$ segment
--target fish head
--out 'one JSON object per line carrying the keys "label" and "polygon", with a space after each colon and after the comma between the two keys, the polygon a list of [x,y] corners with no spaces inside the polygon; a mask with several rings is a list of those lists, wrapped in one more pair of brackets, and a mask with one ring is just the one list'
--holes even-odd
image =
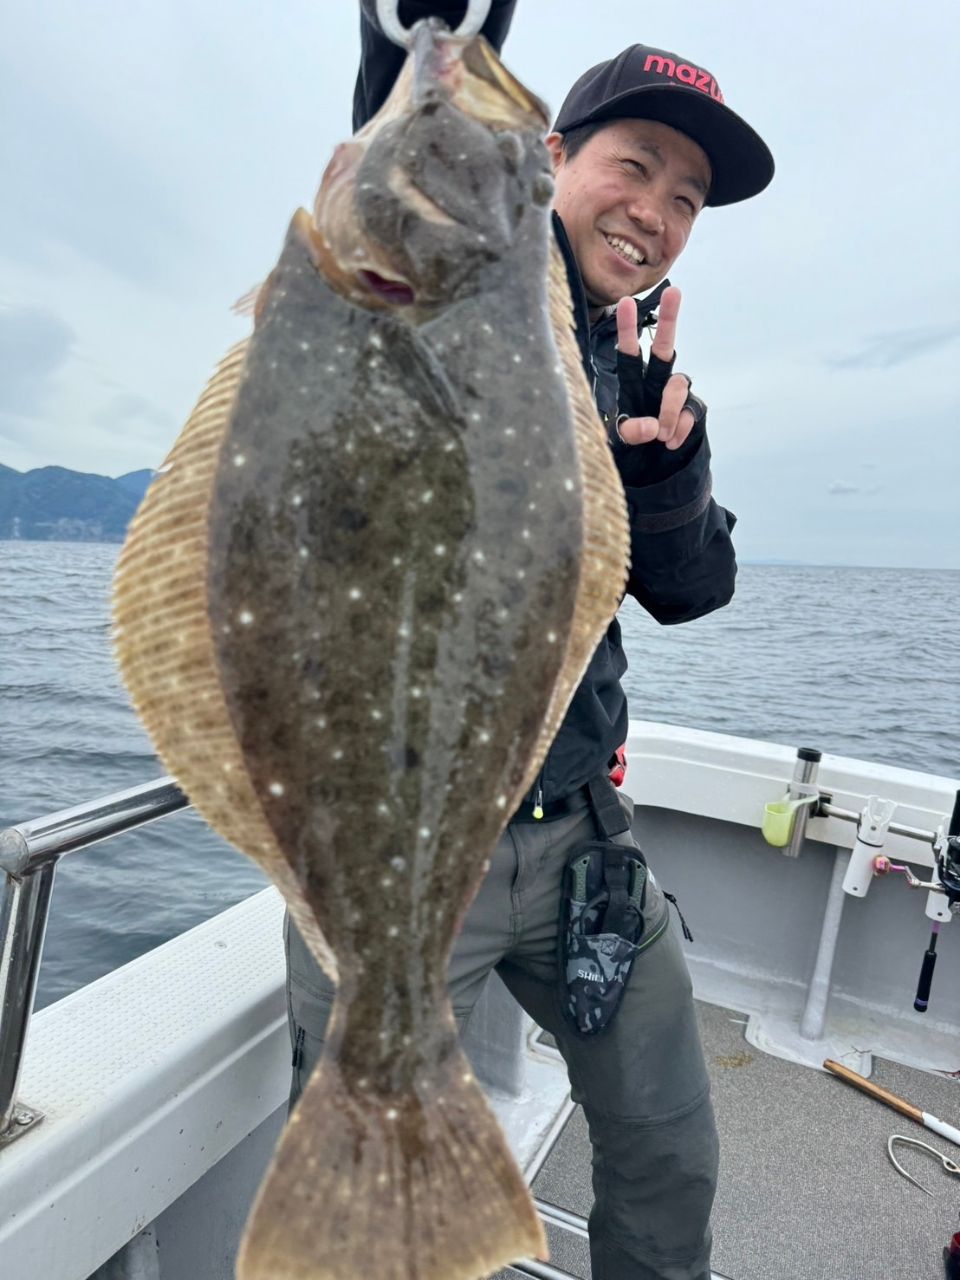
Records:
{"label": "fish head", "polygon": [[549,122],[546,107],[506,70],[484,38],[458,39],[437,19],[426,19],[415,27],[410,55],[384,107],[354,138],[338,147],[324,175],[314,208],[315,236],[319,266],[335,289],[355,303],[372,309],[437,307],[478,290],[485,269],[502,264],[516,248],[525,220],[545,216],[553,191],[549,159],[543,140]]}

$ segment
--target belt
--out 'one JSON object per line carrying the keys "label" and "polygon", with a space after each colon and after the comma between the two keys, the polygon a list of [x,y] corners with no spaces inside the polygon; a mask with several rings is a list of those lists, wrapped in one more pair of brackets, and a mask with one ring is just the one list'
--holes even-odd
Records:
{"label": "belt", "polygon": [[535,818],[533,810],[537,807],[532,801],[524,801],[513,815],[511,822],[520,823],[536,823],[555,819],[590,808],[590,796],[588,784],[585,784],[567,795],[540,805],[541,816]]}

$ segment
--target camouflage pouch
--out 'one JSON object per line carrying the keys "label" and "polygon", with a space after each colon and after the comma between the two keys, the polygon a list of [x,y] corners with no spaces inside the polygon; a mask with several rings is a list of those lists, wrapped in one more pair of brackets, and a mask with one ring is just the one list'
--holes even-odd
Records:
{"label": "camouflage pouch", "polygon": [[564,889],[559,944],[559,961],[562,1003],[565,1018],[581,1036],[595,1035],[609,1026],[616,1012],[637,954],[645,947],[643,910],[647,881],[647,867],[642,854],[636,847],[600,840],[579,847],[568,860],[564,872]]}

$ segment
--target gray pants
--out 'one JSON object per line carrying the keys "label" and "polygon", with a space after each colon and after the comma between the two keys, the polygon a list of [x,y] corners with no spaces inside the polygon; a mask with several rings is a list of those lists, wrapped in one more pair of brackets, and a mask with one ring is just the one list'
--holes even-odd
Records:
{"label": "gray pants", "polygon": [[[584,1040],[572,1033],[561,1016],[557,975],[557,941],[562,873],[566,859],[575,846],[596,838],[596,827],[589,809],[550,821],[511,824],[499,841],[488,872],[455,943],[449,970],[450,993],[457,1021],[463,1027],[493,967],[526,1012],[555,1038],[567,1065],[573,1099],[583,1107],[592,1143],[594,1206],[589,1218],[592,1280],[710,1280],[710,1214],[717,1176],[717,1139],[686,964],[673,922],[661,938],[638,956],[612,1026],[598,1037]],[[319,1057],[333,996],[332,986],[290,923],[285,924],[291,1038],[297,1051],[291,1098],[295,1101]],[[644,914],[650,922],[666,905],[652,877]],[[629,831],[616,840],[633,843]]]}

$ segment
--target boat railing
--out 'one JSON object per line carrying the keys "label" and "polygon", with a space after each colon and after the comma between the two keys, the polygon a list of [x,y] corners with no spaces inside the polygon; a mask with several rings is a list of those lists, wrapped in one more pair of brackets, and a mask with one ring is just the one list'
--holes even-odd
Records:
{"label": "boat railing", "polygon": [[38,1111],[17,1101],[17,1091],[35,995],[56,867],[63,856],[189,807],[189,801],[171,777],[167,777],[0,831],[0,869],[4,876],[0,899],[0,1146],[5,1145],[33,1126],[41,1117]]}

